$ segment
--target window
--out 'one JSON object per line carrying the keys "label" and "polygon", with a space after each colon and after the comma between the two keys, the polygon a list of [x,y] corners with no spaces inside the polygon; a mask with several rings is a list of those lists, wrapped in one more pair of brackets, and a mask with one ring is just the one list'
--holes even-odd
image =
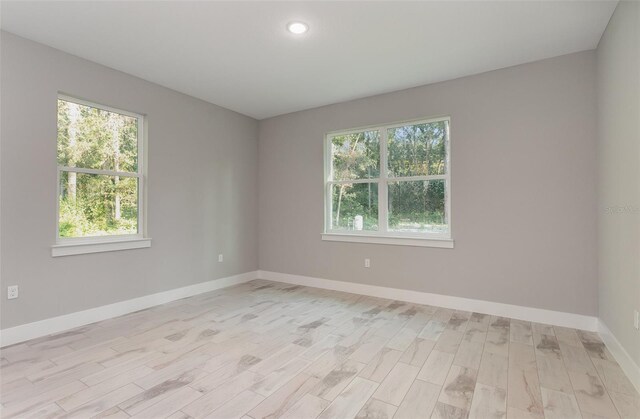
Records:
{"label": "window", "polygon": [[450,205],[449,118],[440,118],[327,134],[325,154],[325,233],[322,239],[329,240],[367,242],[443,247],[454,247],[451,238]]}
{"label": "window", "polygon": [[[143,116],[91,103],[60,95],[57,104],[57,144],[58,190],[57,238],[53,256],[129,248],[148,247],[148,241],[143,238],[143,192],[144,188],[143,163]],[[107,245],[115,242],[129,242],[129,245]]]}

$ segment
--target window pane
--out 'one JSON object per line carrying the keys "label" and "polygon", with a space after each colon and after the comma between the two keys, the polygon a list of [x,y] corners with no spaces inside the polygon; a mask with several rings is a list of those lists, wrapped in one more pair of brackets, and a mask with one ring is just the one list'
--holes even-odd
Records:
{"label": "window pane", "polygon": [[388,130],[388,166],[389,176],[401,177],[408,176],[440,175],[446,173],[446,163],[447,121],[439,121],[425,124],[410,125],[394,128]]}
{"label": "window pane", "polygon": [[137,172],[137,141],[138,133],[137,118],[62,100],[58,100],[58,127],[57,156],[58,164],[62,166],[129,172]]}
{"label": "window pane", "polygon": [[380,159],[379,131],[365,131],[363,132],[336,136],[332,138],[332,166],[333,180],[367,179],[379,177]]}
{"label": "window pane", "polygon": [[136,234],[138,229],[137,213],[138,209],[138,179],[133,177],[124,177],[88,174],[62,171],[60,175],[59,220],[59,237],[84,237],[129,234]]}
{"label": "window pane", "polygon": [[431,181],[412,181],[390,182],[388,186],[389,226],[389,231],[402,232],[433,233],[447,233],[448,227],[445,212],[445,180],[433,180]]}
{"label": "window pane", "polygon": [[366,231],[374,231],[378,230],[378,183],[356,183],[354,184],[340,184],[332,185],[331,195],[332,197],[332,224],[331,229],[335,230]]}

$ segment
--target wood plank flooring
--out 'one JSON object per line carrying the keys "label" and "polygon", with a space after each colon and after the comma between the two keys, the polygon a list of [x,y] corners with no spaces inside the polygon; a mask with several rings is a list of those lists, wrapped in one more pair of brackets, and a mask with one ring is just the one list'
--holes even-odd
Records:
{"label": "wood plank flooring", "polygon": [[1,417],[10,418],[90,417],[291,419],[322,418],[357,419],[467,418],[549,419],[640,418],[640,397],[596,333],[467,312],[258,280],[4,348],[0,352]]}

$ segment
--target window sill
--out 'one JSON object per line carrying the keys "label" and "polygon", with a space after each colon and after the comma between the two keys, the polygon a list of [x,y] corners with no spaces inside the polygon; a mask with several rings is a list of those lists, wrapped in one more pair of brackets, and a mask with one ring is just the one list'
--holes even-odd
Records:
{"label": "window sill", "polygon": [[424,247],[447,248],[454,248],[454,241],[451,239],[432,239],[409,237],[380,236],[331,233],[325,233],[321,235],[323,241],[329,241],[350,242],[374,244],[398,245]]}
{"label": "window sill", "polygon": [[151,247],[151,238],[136,238],[132,239],[123,239],[111,241],[101,241],[58,244],[52,246],[51,251],[52,257],[57,257],[84,254],[104,252],[146,248]]}

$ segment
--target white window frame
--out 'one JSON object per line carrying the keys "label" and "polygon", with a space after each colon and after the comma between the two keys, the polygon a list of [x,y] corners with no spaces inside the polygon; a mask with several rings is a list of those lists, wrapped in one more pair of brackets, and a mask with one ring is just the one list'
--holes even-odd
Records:
{"label": "white window frame", "polygon": [[[325,135],[324,144],[324,231],[322,235],[322,240],[333,241],[383,244],[449,248],[453,248],[451,213],[451,165],[450,148],[451,120],[449,116],[419,119],[331,132]],[[445,216],[448,223],[448,230],[446,234],[402,232],[388,231],[388,182],[403,181],[428,181],[430,180],[445,180]],[[401,177],[389,177],[387,164],[388,130],[394,128],[410,125],[426,124],[447,121],[447,130],[445,148],[445,159],[446,173],[442,175],[436,175]],[[369,179],[346,180],[342,181],[333,180],[332,167],[332,139],[336,136],[376,130],[380,133],[380,172],[378,177]],[[378,231],[331,230],[333,213],[332,208],[331,186],[337,184],[352,184],[355,183],[376,183],[378,187]]]}
{"label": "white window frame", "polygon": [[[59,93],[57,99],[131,117],[137,119],[137,145],[138,149],[137,160],[137,172],[131,172],[93,169],[70,167],[58,165],[56,169],[56,238],[55,243],[52,247],[52,257],[121,250],[151,247],[151,239],[146,237],[145,210],[145,199],[146,195],[145,182],[146,165],[145,152],[146,135],[144,115],[85,100]],[[127,234],[87,237],[60,237],[59,232],[60,206],[60,198],[61,189],[60,180],[62,172],[70,172],[99,175],[133,177],[138,179],[137,234]]]}

